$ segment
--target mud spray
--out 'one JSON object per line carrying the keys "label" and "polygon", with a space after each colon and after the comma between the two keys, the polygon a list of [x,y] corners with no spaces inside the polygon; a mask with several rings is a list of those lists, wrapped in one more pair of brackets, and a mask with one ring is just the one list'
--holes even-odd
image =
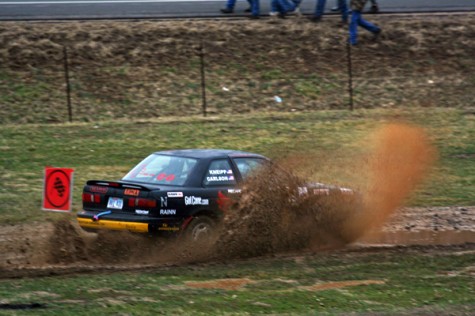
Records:
{"label": "mud spray", "polygon": [[[300,195],[298,187],[316,179],[304,179],[293,174],[285,164],[262,170],[242,186],[243,195],[239,203],[228,211],[221,227],[211,243],[202,247],[190,247],[175,241],[166,241],[147,238],[123,232],[101,232],[97,235],[86,235],[68,221],[58,223],[51,242],[52,256],[51,263],[72,263],[77,261],[100,263],[124,263],[128,264],[149,262],[174,264],[184,262],[223,260],[307,249],[335,248],[353,242],[367,232],[378,228],[401,206],[412,191],[423,180],[436,156],[423,129],[405,124],[388,124],[376,130],[364,145],[368,150],[368,154],[352,159],[355,165],[346,167],[358,172],[356,183],[347,185],[359,189],[360,194],[333,197]],[[306,166],[315,169],[307,159],[314,159],[317,166],[318,158],[305,156]],[[200,250],[193,253],[191,248]],[[71,236],[66,241],[63,236]]]}
{"label": "mud spray", "polygon": [[370,153],[361,164],[362,169],[365,173],[362,178],[367,180],[363,193],[363,208],[361,212],[354,216],[351,221],[347,221],[344,227],[345,234],[350,242],[360,237],[370,230],[380,228],[385,222],[406,200],[413,191],[424,179],[437,157],[437,152],[431,144],[424,130],[418,127],[405,124],[389,124],[380,128],[372,135],[368,145],[372,149]]}

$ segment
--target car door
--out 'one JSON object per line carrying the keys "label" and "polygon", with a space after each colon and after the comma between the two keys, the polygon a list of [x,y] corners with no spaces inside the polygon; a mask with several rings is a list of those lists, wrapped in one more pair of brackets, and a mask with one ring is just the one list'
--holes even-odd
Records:
{"label": "car door", "polygon": [[211,206],[216,210],[224,212],[228,210],[230,206],[234,203],[234,199],[232,197],[238,189],[236,189],[237,183],[236,175],[230,160],[226,158],[218,158],[220,159],[215,159],[210,162],[203,178],[202,185],[204,189],[204,195],[209,197]]}

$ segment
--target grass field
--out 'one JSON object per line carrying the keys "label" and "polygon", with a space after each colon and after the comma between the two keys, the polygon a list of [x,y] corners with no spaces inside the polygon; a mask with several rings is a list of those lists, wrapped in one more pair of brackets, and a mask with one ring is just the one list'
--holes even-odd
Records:
{"label": "grass field", "polygon": [[475,114],[467,110],[430,108],[432,109],[328,111],[297,113],[278,113],[247,115],[219,116],[206,118],[196,117],[179,117],[149,120],[106,121],[95,123],[87,123],[31,125],[0,125],[0,187],[1,223],[13,223],[57,217],[40,211],[44,166],[75,168],[73,209],[80,210],[82,185],[89,179],[118,180],[132,167],[151,152],[165,149],[182,148],[226,148],[253,151],[275,158],[304,157],[296,171],[304,174],[308,179],[339,184],[352,185],[355,179],[364,175],[355,163],[357,157],[368,151],[365,145],[371,132],[380,125],[390,122],[405,122],[423,127],[439,152],[439,159],[426,183],[416,191],[409,203],[413,205],[435,206],[458,205],[475,205]]}
{"label": "grass field", "polygon": [[[0,301],[12,304],[41,304],[42,308],[26,311],[21,315],[244,315],[264,314],[307,315],[393,315],[397,314],[426,315],[470,315],[475,307],[473,295],[475,288],[473,280],[475,254],[468,249],[396,249],[379,253],[364,252],[356,253],[346,252],[322,253],[270,259],[256,259],[231,263],[187,266],[108,274],[77,275],[28,279],[0,280]],[[18,315],[18,311],[0,311],[4,315]]]}
{"label": "grass field", "polygon": [[[59,219],[62,215],[40,211],[44,166],[70,167],[75,169],[73,211],[80,210],[82,185],[89,179],[118,179],[150,152],[164,149],[197,147],[232,148],[258,152],[282,161],[308,179],[350,185],[364,175],[360,163],[370,149],[371,133],[381,125],[396,122],[417,125],[424,129],[438,152],[438,159],[426,181],[415,191],[407,204],[422,206],[475,205],[475,116],[473,111],[457,109],[405,109],[396,110],[323,111],[300,113],[264,113],[252,115],[201,117],[187,117],[147,120],[106,121],[90,123],[0,126],[0,181],[0,219],[3,224]],[[157,315],[248,315],[261,314],[386,315],[403,314],[422,315],[435,314],[468,315],[475,309],[473,273],[475,257],[472,245],[439,248],[427,247],[398,248],[386,250],[323,252],[317,254],[301,253],[287,257],[257,258],[241,261],[174,266],[114,273],[85,274],[0,280],[0,315]],[[32,310],[17,310],[5,308],[22,305],[39,307]]]}

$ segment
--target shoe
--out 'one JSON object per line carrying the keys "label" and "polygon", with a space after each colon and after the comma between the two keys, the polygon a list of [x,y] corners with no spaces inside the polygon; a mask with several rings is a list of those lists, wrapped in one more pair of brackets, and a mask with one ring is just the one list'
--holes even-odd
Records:
{"label": "shoe", "polygon": [[279,12],[274,11],[270,11],[272,12],[269,12],[269,16],[274,17],[278,16],[279,14]]}
{"label": "shoe", "polygon": [[285,14],[292,15],[300,16],[302,15],[301,11],[299,7],[296,7],[293,11],[289,11]]}
{"label": "shoe", "polygon": [[225,8],[223,8],[219,10],[221,11],[221,12],[225,14],[233,13],[233,9]]}
{"label": "shoe", "polygon": [[337,23],[338,27],[347,27],[348,25],[348,21],[341,21]]}
{"label": "shoe", "polygon": [[368,12],[368,13],[373,14],[375,14],[379,13],[379,7],[376,5],[372,5]]}
{"label": "shoe", "polygon": [[246,13],[251,13],[252,11],[251,7],[248,8],[243,11]]}
{"label": "shoe", "polygon": [[330,11],[335,12],[340,10],[338,6],[335,6],[330,9],[332,10]]}
{"label": "shoe", "polygon": [[373,41],[377,41],[381,33],[381,29],[378,29],[377,31],[373,33],[373,37],[372,39]]}
{"label": "shoe", "polygon": [[321,17],[319,16],[312,16],[310,19],[311,22],[317,23],[321,22]]}

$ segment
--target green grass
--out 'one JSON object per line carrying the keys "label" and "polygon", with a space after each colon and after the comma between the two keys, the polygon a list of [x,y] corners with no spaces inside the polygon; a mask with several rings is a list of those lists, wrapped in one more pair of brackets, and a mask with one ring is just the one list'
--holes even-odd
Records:
{"label": "green grass", "polygon": [[174,117],[150,120],[125,120],[90,123],[20,125],[0,125],[0,219],[2,223],[14,223],[32,220],[41,220],[50,216],[40,211],[44,166],[75,168],[73,209],[80,210],[82,185],[89,179],[119,179],[132,167],[151,152],[175,148],[226,148],[253,151],[276,158],[304,153],[311,156],[311,172],[306,174],[307,178],[339,184],[351,185],[354,177],[365,177],[353,165],[356,157],[368,150],[362,141],[378,126],[386,122],[405,120],[424,127],[440,153],[440,157],[429,179],[410,200],[411,205],[447,206],[452,205],[475,205],[475,116],[460,109],[431,109],[332,111],[297,113],[268,113],[207,117]]}
{"label": "green grass", "polygon": [[[259,259],[223,264],[163,268],[151,271],[22,279],[0,281],[0,294],[3,302],[23,304],[32,302],[45,304],[46,308],[34,310],[35,315],[153,315],[159,314],[172,315],[182,314],[191,315],[247,315],[262,314],[311,315],[318,314],[329,315],[355,313],[384,313],[384,315],[405,314],[412,312],[424,314],[450,314],[456,312],[468,315],[475,305],[473,276],[473,263],[475,259],[473,252],[452,253],[441,251],[430,254],[418,251],[400,250],[380,253],[339,253],[302,256],[298,258]],[[238,289],[212,288],[191,288],[186,282],[203,282],[231,278],[245,278],[253,281]],[[369,280],[381,283],[345,287],[315,291],[307,288],[314,285],[345,281],[365,281]],[[17,315],[15,311],[10,312],[2,311],[6,315]],[[29,314],[33,311],[27,311],[23,314]]]}

